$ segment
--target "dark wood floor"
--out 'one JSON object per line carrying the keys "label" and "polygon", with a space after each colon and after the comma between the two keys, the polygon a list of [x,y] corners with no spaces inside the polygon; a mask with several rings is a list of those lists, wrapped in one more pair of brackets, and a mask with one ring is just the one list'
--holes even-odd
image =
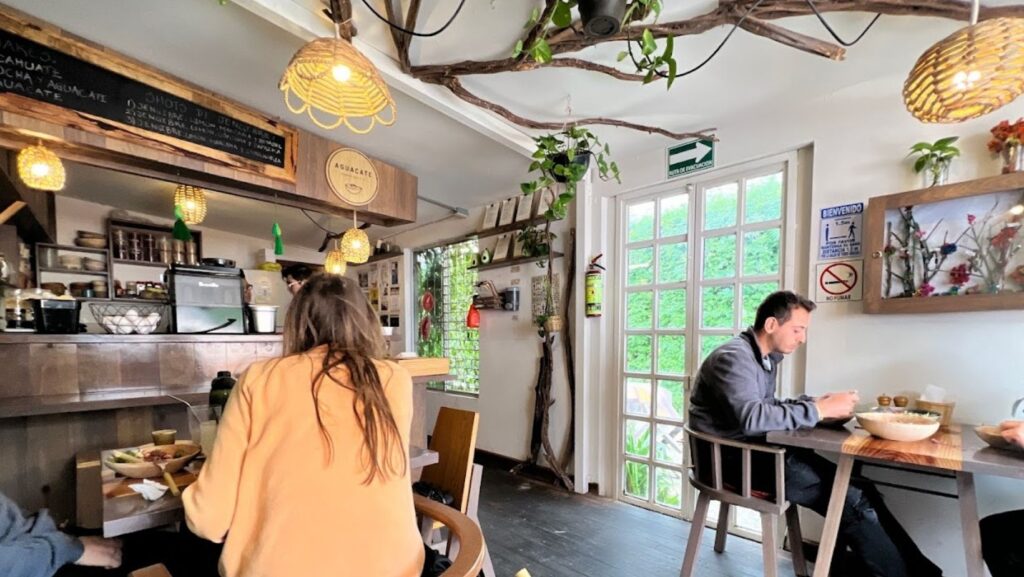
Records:
{"label": "dark wood floor", "polygon": [[[498,577],[512,577],[518,569],[527,568],[533,577],[673,577],[679,574],[690,524],[682,520],[611,500],[585,495],[574,495],[494,469],[485,469],[480,498],[480,520]],[[726,552],[720,555],[713,553],[713,533],[705,531],[695,574],[701,577],[759,577],[763,575],[760,544],[733,536],[729,537]],[[780,563],[779,575],[793,575],[791,562],[787,559]]]}

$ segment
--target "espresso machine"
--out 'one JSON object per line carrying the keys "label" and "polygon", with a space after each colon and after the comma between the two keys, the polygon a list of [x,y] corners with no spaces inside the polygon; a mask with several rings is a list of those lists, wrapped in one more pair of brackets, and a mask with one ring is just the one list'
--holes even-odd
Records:
{"label": "espresso machine", "polygon": [[245,281],[241,269],[217,266],[193,265],[179,265],[175,264],[163,274],[171,302],[171,331],[179,334],[200,333],[244,334],[246,330],[244,297]]}

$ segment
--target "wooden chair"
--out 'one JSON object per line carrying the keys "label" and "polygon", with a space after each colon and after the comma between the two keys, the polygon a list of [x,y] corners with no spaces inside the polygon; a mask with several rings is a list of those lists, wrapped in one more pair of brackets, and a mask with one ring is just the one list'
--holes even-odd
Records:
{"label": "wooden chair", "polygon": [[[443,573],[441,577],[477,577],[485,562],[486,550],[482,533],[479,526],[474,520],[454,509],[420,495],[414,495],[414,502],[416,510],[427,520],[436,521],[447,527],[450,533],[450,539],[459,543],[458,554],[455,558],[451,567]],[[493,573],[486,573],[490,577]]]}
{"label": "wooden chair", "polygon": [[[477,412],[441,407],[428,447],[437,452],[439,459],[437,463],[424,469],[420,480],[438,487],[454,497],[453,507],[479,525],[478,506],[482,467],[473,463],[480,416]],[[426,541],[431,544],[433,532],[442,527],[442,523],[424,520],[421,529]],[[484,556],[484,572],[489,577],[494,575],[491,559],[485,547]],[[447,553],[451,556],[457,554],[459,545],[449,540]]]}
{"label": "wooden chair", "polygon": [[163,564],[157,564],[136,570],[128,574],[128,577],[172,577],[169,572]]}
{"label": "wooden chair", "polygon": [[[764,577],[777,577],[777,555],[776,528],[779,515],[785,514],[787,523],[795,574],[799,577],[807,577],[808,573],[802,547],[802,537],[797,508],[785,500],[784,449],[733,441],[694,431],[687,425],[685,429],[690,447],[692,463],[689,475],[690,484],[698,491],[698,498],[680,577],[691,577],[694,573],[697,556],[711,500],[719,501],[720,507],[714,550],[718,553],[724,552],[728,527],[728,515],[731,505],[759,511],[761,519]],[[753,454],[768,456],[774,461],[776,494],[768,495],[751,489],[751,463]],[[741,487],[730,486],[723,479],[722,446],[738,450],[741,455]],[[699,458],[701,447],[710,448],[711,463],[701,462],[707,459]],[[705,481],[710,477],[710,485]]]}

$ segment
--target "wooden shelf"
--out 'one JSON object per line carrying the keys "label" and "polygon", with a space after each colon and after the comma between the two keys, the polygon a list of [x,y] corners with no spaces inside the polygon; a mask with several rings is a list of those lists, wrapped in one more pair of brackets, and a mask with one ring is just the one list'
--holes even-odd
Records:
{"label": "wooden shelf", "polygon": [[37,272],[44,273],[54,273],[76,275],[102,276],[104,277],[108,276],[108,271],[90,271],[83,269],[50,268],[48,267],[39,267]]}
{"label": "wooden shelf", "polygon": [[[538,216],[525,221],[516,222],[506,225],[470,233],[457,237],[447,239],[430,245],[425,248],[430,248],[449,245],[456,244],[470,240],[487,238],[510,232],[522,230],[529,226],[543,225],[546,221],[546,217]],[[558,222],[562,219],[560,219],[552,222]]]}
{"label": "wooden shelf", "polygon": [[[471,270],[483,271],[528,263],[532,263],[547,260],[548,255],[542,255],[540,256],[532,256],[501,260],[475,266],[467,267]],[[555,251],[550,254],[553,259],[564,256],[562,253]]]}
{"label": "wooden shelf", "polygon": [[102,254],[106,255],[108,253],[108,249],[104,248],[100,249],[95,248],[81,247],[73,245],[63,245],[43,243],[38,243],[37,246],[41,248],[48,248],[62,251],[77,252],[81,252],[95,254]]}
{"label": "wooden shelf", "polygon": [[399,252],[394,252],[392,253],[388,253],[370,256],[366,262],[357,264],[353,263],[349,263],[351,267],[355,267],[364,266],[373,263],[398,257],[401,257],[403,253]]}
{"label": "wooden shelf", "polygon": [[161,262],[139,261],[124,259],[111,259],[112,264],[149,267],[156,267],[166,269],[170,267],[168,265]]}

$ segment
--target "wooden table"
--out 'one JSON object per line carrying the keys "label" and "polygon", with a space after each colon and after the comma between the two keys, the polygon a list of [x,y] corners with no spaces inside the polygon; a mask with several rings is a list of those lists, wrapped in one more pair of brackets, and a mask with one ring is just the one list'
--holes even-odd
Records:
{"label": "wooden table", "polygon": [[992,448],[980,440],[969,425],[954,425],[941,430],[929,439],[912,443],[888,441],[874,437],[862,430],[817,428],[786,432],[772,432],[767,435],[767,442],[776,445],[809,449],[840,455],[814,572],[814,577],[828,577],[846,495],[855,459],[909,469],[937,470],[954,473],[956,480],[968,577],[983,577],[986,573],[981,553],[979,522],[974,480],[974,473],[1024,479],[1024,455]]}
{"label": "wooden table", "polygon": [[[102,528],[104,537],[113,537],[168,525],[185,520],[181,498],[172,496],[169,491],[155,501],[147,501],[130,489],[128,485],[143,481],[116,476],[112,470],[101,465],[108,452],[88,451],[77,455],[76,478],[76,490],[78,506],[78,525],[85,528]],[[439,459],[438,452],[413,446],[410,450],[410,467],[413,473],[429,465],[437,463]],[[181,489],[194,482],[201,466],[201,461],[196,461],[173,476]]]}

